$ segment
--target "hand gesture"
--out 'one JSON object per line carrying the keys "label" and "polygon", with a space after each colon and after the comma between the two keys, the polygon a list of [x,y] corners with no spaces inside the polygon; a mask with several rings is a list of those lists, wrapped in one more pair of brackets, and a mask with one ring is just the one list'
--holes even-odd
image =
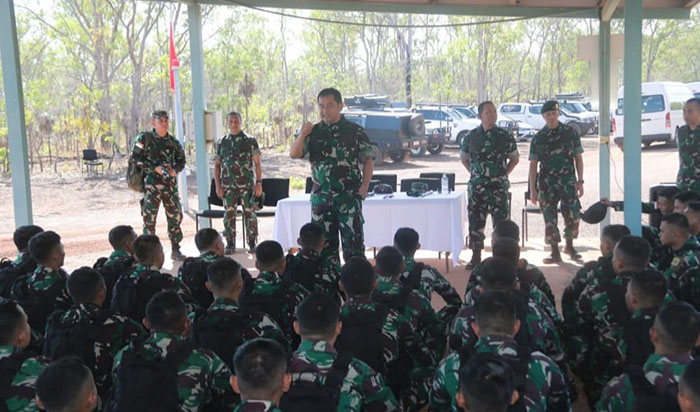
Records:
{"label": "hand gesture", "polygon": [[301,128],[299,134],[300,137],[304,137],[308,136],[311,132],[313,127],[313,124],[312,123],[307,121]]}

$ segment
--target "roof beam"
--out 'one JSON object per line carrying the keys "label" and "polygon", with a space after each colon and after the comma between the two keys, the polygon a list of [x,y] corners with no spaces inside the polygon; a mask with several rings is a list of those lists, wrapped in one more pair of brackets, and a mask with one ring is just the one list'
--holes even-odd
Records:
{"label": "roof beam", "polygon": [[622,0],[604,0],[604,1],[601,7],[601,20],[605,22],[609,22]]}

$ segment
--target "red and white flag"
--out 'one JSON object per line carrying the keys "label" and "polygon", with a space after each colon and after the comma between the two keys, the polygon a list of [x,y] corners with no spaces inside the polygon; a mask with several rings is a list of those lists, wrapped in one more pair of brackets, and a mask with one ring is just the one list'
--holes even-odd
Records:
{"label": "red and white flag", "polygon": [[179,61],[177,57],[174,44],[173,33],[173,26],[171,21],[170,26],[170,38],[169,42],[170,60],[170,83],[171,91],[175,92],[175,85],[173,69],[175,67],[179,68]]}

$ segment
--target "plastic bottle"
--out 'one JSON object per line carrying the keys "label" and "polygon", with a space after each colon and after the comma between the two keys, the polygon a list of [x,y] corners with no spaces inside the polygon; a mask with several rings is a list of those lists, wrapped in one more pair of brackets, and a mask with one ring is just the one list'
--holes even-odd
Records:
{"label": "plastic bottle", "polygon": [[449,181],[447,176],[445,175],[447,174],[443,174],[441,180],[441,193],[446,194],[450,193],[449,192]]}

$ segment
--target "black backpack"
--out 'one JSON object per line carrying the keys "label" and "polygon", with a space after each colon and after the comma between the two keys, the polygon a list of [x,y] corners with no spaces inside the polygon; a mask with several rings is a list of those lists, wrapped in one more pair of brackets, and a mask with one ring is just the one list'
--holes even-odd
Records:
{"label": "black backpack", "polygon": [[190,330],[190,341],[194,346],[213,350],[233,371],[233,357],[237,348],[245,342],[242,332],[242,328],[246,326],[251,314],[248,310],[241,308],[241,312],[235,313],[228,311],[215,311],[209,312],[204,309],[200,309],[195,313],[195,317]]}
{"label": "black backpack", "polygon": [[205,284],[208,280],[207,275],[207,270],[210,263],[199,257],[187,257],[183,262],[180,271],[181,279],[190,290],[194,298],[198,305],[204,308],[209,307],[214,300],[212,293],[206,288]]}
{"label": "black backpack", "polygon": [[136,278],[131,278],[129,274],[120,276],[114,288],[114,292],[111,303],[111,309],[116,312],[130,318],[140,324],[145,316],[145,309],[148,302],[154,295],[164,290],[173,289],[172,279],[158,272],[151,272],[147,275],[143,275]]}
{"label": "black backpack", "polygon": [[8,299],[11,297],[12,285],[19,277],[26,275],[30,275],[35,271],[37,264],[35,260],[28,254],[24,254],[20,262],[16,265],[10,260],[6,258],[0,259],[0,297]]}
{"label": "black backpack", "polygon": [[56,307],[56,300],[58,296],[66,286],[66,280],[67,274],[61,269],[62,276],[47,289],[39,291],[29,290],[28,283],[31,275],[25,275],[17,278],[12,287],[12,296],[22,307],[27,315],[31,327],[36,330],[42,332],[45,330],[46,322],[50,314],[58,309],[65,309]]}
{"label": "black backpack", "polygon": [[384,360],[382,343],[383,337],[382,328],[387,312],[378,305],[377,310],[363,309],[350,311],[347,316],[341,316],[343,326],[341,332],[336,341],[334,347],[338,353],[348,352],[353,354],[354,357],[364,362],[377,372],[385,376],[387,367]]}
{"label": "black backpack", "polygon": [[14,394],[10,392],[12,381],[20,369],[24,361],[33,356],[32,352],[24,351],[19,352],[11,355],[0,360],[0,412],[9,411],[5,400],[10,399]]}
{"label": "black backpack", "polygon": [[179,410],[177,378],[177,369],[189,355],[194,348],[188,344],[183,344],[168,354],[164,359],[156,358],[149,354],[142,344],[132,344],[123,352],[120,364],[116,373],[111,399],[108,410],[115,412],[141,412],[156,411],[169,412]]}
{"label": "black backpack", "polygon": [[55,311],[49,317],[47,321],[46,333],[43,350],[43,355],[52,359],[58,359],[66,356],[73,355],[79,357],[85,364],[89,368],[94,372],[96,366],[96,362],[94,346],[101,328],[104,322],[110,314],[108,311],[99,311],[96,315],[89,318],[81,319],[80,323],[67,323],[61,322],[61,318],[65,313],[65,311]]}
{"label": "black backpack", "polygon": [[420,287],[421,279],[421,275],[423,270],[425,266],[423,262],[416,262],[414,266],[410,272],[405,276],[400,277],[402,284],[407,285],[413,290],[418,290]]}
{"label": "black backpack", "polygon": [[319,386],[314,382],[309,382],[300,380],[293,382],[288,392],[281,398],[280,409],[286,412],[336,412],[341,392],[343,381],[349,370],[349,365],[353,358],[352,354],[348,352],[338,354],[327,376],[323,386]]}
{"label": "black backpack", "polygon": [[[256,280],[252,278],[248,279],[244,279],[244,287],[243,292],[238,299],[241,306],[252,312],[261,312],[269,315],[272,319],[276,321],[283,331],[287,333],[292,326],[285,324],[285,315],[283,312],[283,296],[290,288],[293,284],[283,278],[280,287],[276,293],[266,294],[259,294],[255,295],[252,293],[255,285]],[[292,348],[298,347],[300,340],[299,335],[293,334],[293,341],[290,343]]]}
{"label": "black backpack", "polygon": [[635,401],[634,410],[638,412],[680,412],[680,408],[678,404],[676,396],[671,391],[674,387],[677,391],[677,384],[672,385],[665,391],[661,393],[646,378],[643,368],[639,366],[629,366],[627,371],[635,397]]}
{"label": "black backpack", "polygon": [[654,321],[654,316],[650,319],[630,319],[624,323],[624,339],[627,345],[625,357],[627,365],[632,365],[643,366],[649,356],[654,352],[654,348],[650,338],[649,331],[652,326]]}
{"label": "black backpack", "polygon": [[102,257],[96,261],[93,267],[102,277],[105,283],[106,289],[106,293],[105,302],[111,303],[112,299],[114,286],[118,280],[122,275],[129,275],[133,269],[134,260],[132,257],[121,259],[110,265],[105,265],[108,259],[109,258]]}
{"label": "black backpack", "polygon": [[317,275],[319,273],[322,261],[321,259],[300,259],[299,263],[292,254],[286,257],[287,263],[283,278],[284,279],[290,282],[300,284],[310,291],[314,291],[319,290],[318,284],[320,280]]}

